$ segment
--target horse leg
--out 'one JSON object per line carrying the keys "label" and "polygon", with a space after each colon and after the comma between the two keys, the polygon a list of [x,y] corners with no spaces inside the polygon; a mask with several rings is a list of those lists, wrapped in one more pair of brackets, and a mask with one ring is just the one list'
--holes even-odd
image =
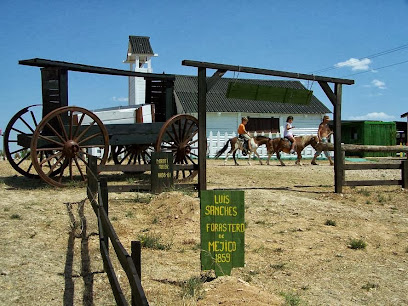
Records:
{"label": "horse leg", "polygon": [[281,157],[280,154],[280,152],[277,152],[276,155],[277,155],[277,159],[278,159],[281,165],[282,166],[286,166],[283,161],[282,161],[280,157]]}
{"label": "horse leg", "polygon": [[254,157],[256,155],[258,158],[261,165],[263,165],[263,164],[259,155],[257,151],[255,151],[254,153]]}
{"label": "horse leg", "polygon": [[300,161],[302,157],[301,155],[301,152],[298,151],[297,154],[297,160],[295,164],[299,165],[300,167],[301,165]]}
{"label": "horse leg", "polygon": [[239,166],[238,162],[236,160],[236,151],[238,150],[234,150],[232,154],[233,156],[234,161],[236,166]]}

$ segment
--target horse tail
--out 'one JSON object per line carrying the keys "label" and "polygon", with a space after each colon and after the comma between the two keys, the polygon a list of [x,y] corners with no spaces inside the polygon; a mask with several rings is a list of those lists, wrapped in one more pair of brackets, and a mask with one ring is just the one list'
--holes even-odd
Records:
{"label": "horse tail", "polygon": [[218,158],[227,150],[228,146],[231,141],[230,139],[229,139],[224,146],[224,147],[217,152],[214,158]]}

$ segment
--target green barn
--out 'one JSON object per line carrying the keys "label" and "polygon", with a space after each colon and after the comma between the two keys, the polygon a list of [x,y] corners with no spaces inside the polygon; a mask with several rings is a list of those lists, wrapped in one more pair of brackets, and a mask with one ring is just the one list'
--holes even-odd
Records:
{"label": "green barn", "polygon": [[[369,121],[344,121],[342,124],[342,142],[347,144],[370,145],[382,145],[387,146],[396,145],[396,126],[395,122]],[[352,153],[353,155],[357,155],[361,157],[371,157],[394,156],[396,153],[388,152],[362,152],[360,153]]]}

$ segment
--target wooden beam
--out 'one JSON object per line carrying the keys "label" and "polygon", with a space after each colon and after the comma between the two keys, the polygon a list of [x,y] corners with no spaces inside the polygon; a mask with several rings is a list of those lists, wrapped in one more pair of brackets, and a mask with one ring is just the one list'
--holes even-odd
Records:
{"label": "wooden beam", "polygon": [[365,164],[345,164],[344,166],[344,170],[360,170],[379,169],[401,169],[403,165],[399,164],[379,164],[367,163]]}
{"label": "wooden beam", "polygon": [[333,105],[334,106],[336,102],[336,97],[332,90],[328,84],[327,82],[320,81],[318,82],[321,87]]}
{"label": "wooden beam", "polygon": [[165,74],[160,74],[137,72],[103,67],[86,65],[74,63],[37,58],[32,59],[24,60],[19,60],[19,64],[23,65],[41,67],[51,67],[69,70],[72,71],[91,73],[99,74],[124,76],[143,77],[146,79],[161,79],[165,80],[167,79],[171,80],[175,80],[175,75]]}
{"label": "wooden beam", "polygon": [[344,159],[342,155],[341,146],[341,113],[342,91],[342,85],[339,83],[335,83],[335,92],[336,100],[334,104],[334,163],[335,185],[335,193],[342,193],[343,175],[343,167]]}
{"label": "wooden beam", "polygon": [[207,92],[209,92],[213,86],[217,83],[219,79],[221,79],[223,75],[228,71],[224,70],[221,70],[219,68],[207,82]]}
{"label": "wooden beam", "polygon": [[342,147],[341,147],[343,151],[350,152],[408,152],[408,147],[406,146],[387,146],[367,145],[361,145],[347,144],[343,144]]}
{"label": "wooden beam", "polygon": [[196,61],[188,60],[183,60],[182,65],[186,66],[190,66],[200,68],[218,69],[228,71],[232,71],[248,73],[275,76],[314,81],[321,81],[333,83],[343,84],[350,85],[354,84],[354,80],[336,78],[297,73],[265,69],[249,67],[241,66],[220,64],[214,63]]}
{"label": "wooden beam", "polygon": [[206,152],[207,148],[206,127],[206,95],[207,91],[206,74],[206,68],[201,68],[201,66],[198,70],[198,118],[199,122],[198,139],[198,147],[199,151],[198,153],[199,175],[198,179],[199,187],[199,192],[202,190],[206,190],[207,185],[206,182]]}
{"label": "wooden beam", "polygon": [[402,181],[400,180],[362,180],[360,181],[346,181],[344,182],[344,186],[377,186],[382,185],[380,186],[389,185],[402,185]]}

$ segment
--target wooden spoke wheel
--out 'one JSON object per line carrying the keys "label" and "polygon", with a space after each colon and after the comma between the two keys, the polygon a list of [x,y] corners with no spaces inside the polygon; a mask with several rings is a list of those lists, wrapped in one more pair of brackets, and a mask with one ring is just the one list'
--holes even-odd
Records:
{"label": "wooden spoke wheel", "polygon": [[184,170],[174,170],[174,178],[176,181],[183,182],[192,180],[198,173],[198,120],[194,117],[190,115],[181,114],[172,117],[164,124],[159,133],[156,145],[156,152],[172,152],[174,165],[193,165],[194,169]]}
{"label": "wooden spoke wheel", "polygon": [[[112,159],[116,165],[145,165],[151,163],[151,153],[155,150],[150,144],[140,145],[133,144],[131,145],[121,145],[111,146],[111,151]],[[140,171],[138,173],[142,173],[145,171]]]}
{"label": "wooden spoke wheel", "polygon": [[[41,105],[32,105],[22,109],[14,115],[6,127],[3,137],[3,144],[5,156],[11,165],[16,171],[25,176],[31,178],[39,178],[33,166],[30,156],[30,141],[29,137],[33,134],[38,124],[37,118],[41,115]],[[18,138],[27,136],[26,140],[27,144],[17,144]]]}
{"label": "wooden spoke wheel", "polygon": [[98,158],[98,165],[104,165],[107,159],[109,148],[109,137],[105,127],[98,117],[91,112],[83,108],[69,106],[56,109],[44,117],[35,130],[31,142],[31,157],[34,167],[41,178],[49,184],[59,187],[63,187],[72,181],[85,181],[89,155],[96,155]]}

